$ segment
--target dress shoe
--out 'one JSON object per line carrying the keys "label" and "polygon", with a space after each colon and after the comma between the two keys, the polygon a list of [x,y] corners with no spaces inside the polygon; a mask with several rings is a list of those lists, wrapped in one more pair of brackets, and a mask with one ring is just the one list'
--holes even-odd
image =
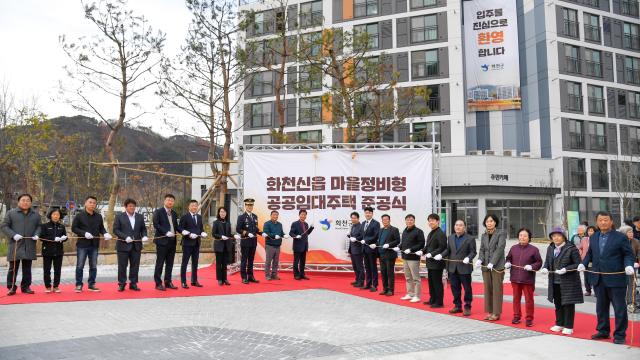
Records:
{"label": "dress shoe", "polygon": [[354,286],[359,282],[356,281],[354,281],[349,284],[353,286]]}
{"label": "dress shoe", "polygon": [[495,314],[494,314],[487,320],[490,321],[496,321],[500,319],[500,316]]}
{"label": "dress shoe", "polygon": [[231,285],[229,281],[228,280],[224,280],[223,282],[225,285],[229,285],[230,286]]}
{"label": "dress shoe", "polygon": [[462,313],[462,309],[458,308],[459,307],[455,307],[449,310],[450,315],[451,314]]}
{"label": "dress shoe", "polygon": [[272,280],[280,280],[282,279],[278,276],[274,276],[273,275]]}
{"label": "dress shoe", "polygon": [[218,283],[219,286],[223,286],[224,284],[225,283],[221,280],[219,280]]}
{"label": "dress shoe", "polygon": [[430,308],[435,309],[440,308],[444,308],[444,306],[440,304],[432,304],[430,307]]}
{"label": "dress shoe", "polygon": [[29,288],[24,288],[26,289],[22,289],[21,292],[27,294],[34,294],[35,292]]}
{"label": "dress shoe", "polygon": [[294,280],[301,280],[301,277],[297,276],[294,276]]}
{"label": "dress shoe", "polygon": [[118,290],[116,291],[120,292],[123,292],[125,289],[125,285],[121,284],[123,285],[118,285]]}
{"label": "dress shoe", "polygon": [[242,282],[244,284],[249,284],[249,280],[247,279],[243,279]]}
{"label": "dress shoe", "polygon": [[7,296],[12,296],[16,294],[16,288],[12,288],[11,290],[10,288],[7,294]]}
{"label": "dress shoe", "polygon": [[377,291],[377,287],[372,287],[368,290],[371,292],[376,292]]}
{"label": "dress shoe", "polygon": [[137,291],[141,291],[141,289],[135,284],[129,286],[130,290]]}
{"label": "dress shoe", "polygon": [[187,283],[182,283],[181,285],[183,289],[189,289],[189,285],[188,287]]}
{"label": "dress shoe", "polygon": [[384,291],[379,292],[379,295],[385,295],[387,292],[387,290],[382,290]]}
{"label": "dress shoe", "polygon": [[253,277],[251,277],[247,280],[250,282],[257,283],[259,283],[259,281]]}
{"label": "dress shoe", "polygon": [[519,324],[521,322],[520,318],[513,318],[511,323],[514,324]]}
{"label": "dress shoe", "polygon": [[362,288],[364,285],[360,283],[356,284],[353,286],[357,288]]}
{"label": "dress shoe", "polygon": [[94,285],[90,285],[88,288],[89,291],[94,292],[100,292],[101,290]]}
{"label": "dress shoe", "polygon": [[533,321],[531,320],[526,320],[525,323],[526,327],[532,327],[533,325]]}
{"label": "dress shoe", "polygon": [[198,287],[203,287],[203,285],[198,282],[193,282],[192,281],[191,286]]}
{"label": "dress shoe", "polygon": [[371,287],[370,285],[366,285],[362,287],[361,290],[367,290],[371,288]]}
{"label": "dress shoe", "polygon": [[625,339],[623,339],[615,338],[613,341],[614,344],[616,344],[620,345],[625,343]]}
{"label": "dress shoe", "polygon": [[427,301],[425,301],[424,300],[423,305],[431,305],[431,300]]}
{"label": "dress shoe", "polygon": [[463,316],[470,316],[471,314],[471,309],[469,308],[465,308],[463,311]]}
{"label": "dress shoe", "polygon": [[177,287],[170,282],[166,283],[165,284],[165,288],[170,289],[178,289],[178,287]]}
{"label": "dress shoe", "polygon": [[301,278],[304,280],[310,280],[310,278],[305,275],[304,274]]}
{"label": "dress shoe", "polygon": [[166,291],[166,288],[162,285],[160,284],[156,286],[155,289],[161,291]]}
{"label": "dress shoe", "polygon": [[608,339],[610,338],[609,334],[603,333],[598,332],[598,333],[592,335],[591,338],[591,339],[596,340],[604,339]]}
{"label": "dress shoe", "polygon": [[393,296],[394,294],[394,292],[392,291],[387,291],[385,295],[386,296]]}

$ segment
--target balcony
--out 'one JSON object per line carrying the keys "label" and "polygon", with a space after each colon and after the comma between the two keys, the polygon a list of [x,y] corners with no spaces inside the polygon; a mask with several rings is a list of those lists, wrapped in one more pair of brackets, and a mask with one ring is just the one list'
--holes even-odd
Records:
{"label": "balcony", "polygon": [[581,134],[574,133],[570,133],[569,136],[570,138],[569,145],[571,149],[584,150],[585,148],[584,140],[584,136]]}
{"label": "balcony", "polygon": [[629,116],[632,118],[640,118],[640,104],[636,104],[630,103],[628,105],[629,112]]}
{"label": "balcony", "polygon": [[586,172],[582,171],[571,171],[570,174],[569,185],[569,189],[586,189],[586,176],[587,176]]}
{"label": "balcony", "polygon": [[270,127],[272,124],[272,114],[270,113],[266,113],[264,114],[252,114],[251,121],[251,127],[254,128]]}
{"label": "balcony", "polygon": [[623,46],[625,49],[640,50],[640,36],[631,34],[625,33],[623,37]]}
{"label": "balcony", "polygon": [[567,97],[568,101],[567,105],[567,109],[571,110],[572,111],[581,111],[583,110],[582,105],[582,96],[578,95],[573,95],[569,94]]}
{"label": "balcony", "polygon": [[573,57],[567,57],[569,56],[565,57],[566,62],[566,66],[567,72],[571,73],[580,74],[581,72],[580,59]]}
{"label": "balcony", "polygon": [[585,40],[597,42],[600,42],[601,39],[600,34],[600,27],[598,26],[589,25],[585,24]]}
{"label": "balcony", "polygon": [[585,60],[585,71],[586,75],[596,77],[602,77],[602,65],[600,62],[596,62],[587,60]]}
{"label": "balcony", "polygon": [[627,83],[638,84],[640,85],[640,69],[636,69],[628,67],[625,70],[626,74],[625,79]]}
{"label": "balcony", "polygon": [[431,113],[440,113],[440,98],[438,97],[430,97],[427,101],[427,106]]}
{"label": "balcony", "polygon": [[412,78],[425,78],[437,76],[439,75],[439,66],[438,62],[428,62],[424,63],[416,63],[412,64]]}
{"label": "balcony", "polygon": [[589,113],[592,114],[604,114],[605,112],[605,102],[603,98],[589,97],[588,99],[588,103]]}
{"label": "balcony", "polygon": [[321,26],[323,22],[323,15],[322,11],[313,11],[315,12],[307,13],[301,13],[300,15],[300,19],[301,27],[304,28],[317,26]]}
{"label": "balcony", "polygon": [[563,35],[575,38],[579,38],[579,22],[575,21],[568,20],[564,20],[564,22],[562,32]]}
{"label": "balcony", "polygon": [[606,140],[606,136],[602,135],[590,135],[590,145],[591,150],[602,151],[606,151],[607,147]]}
{"label": "balcony", "polygon": [[635,17],[639,17],[639,9],[638,2],[636,1],[623,0],[620,4],[621,14],[631,16]]}
{"label": "balcony", "polygon": [[592,184],[592,189],[604,190],[608,190],[609,188],[608,174],[605,172],[606,173],[598,172],[592,172],[591,176]]}

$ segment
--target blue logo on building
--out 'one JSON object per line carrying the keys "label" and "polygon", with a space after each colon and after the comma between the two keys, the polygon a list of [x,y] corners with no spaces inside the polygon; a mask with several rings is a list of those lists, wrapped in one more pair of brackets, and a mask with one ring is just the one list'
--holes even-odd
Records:
{"label": "blue logo on building", "polygon": [[481,65],[481,67],[482,71],[486,72],[487,70],[488,72],[489,66],[486,64],[485,64]]}
{"label": "blue logo on building", "polygon": [[322,225],[322,230],[325,231],[329,230],[331,227],[331,220],[329,219],[325,219],[318,222]]}

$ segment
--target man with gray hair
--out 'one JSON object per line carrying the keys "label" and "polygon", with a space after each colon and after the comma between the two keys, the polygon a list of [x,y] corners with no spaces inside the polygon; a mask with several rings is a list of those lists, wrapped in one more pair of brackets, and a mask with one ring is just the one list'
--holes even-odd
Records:
{"label": "man with gray hair", "polygon": [[579,247],[581,242],[584,237],[586,237],[587,226],[583,224],[580,224],[577,228],[577,233],[575,234],[571,237],[571,242],[577,247]]}

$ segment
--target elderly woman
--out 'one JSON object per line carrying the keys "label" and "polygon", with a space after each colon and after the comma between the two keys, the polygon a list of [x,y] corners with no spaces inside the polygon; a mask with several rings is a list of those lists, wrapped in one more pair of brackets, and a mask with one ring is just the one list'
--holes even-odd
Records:
{"label": "elderly woman", "polygon": [[542,275],[549,275],[548,286],[548,300],[555,304],[555,312],[556,318],[555,325],[549,329],[554,332],[561,332],[566,335],[571,335],[573,332],[575,313],[575,304],[584,302],[579,274],[576,270],[581,262],[579,251],[573,243],[568,241],[564,229],[557,227],[550,232],[549,236],[552,242],[549,246],[546,253],[546,259],[541,271]]}
{"label": "elderly woman", "polygon": [[580,245],[582,240],[586,237],[587,237],[586,230],[587,232],[587,226],[583,224],[580,224],[577,228],[577,232],[571,238],[571,242],[573,242],[575,246],[579,248]]}
{"label": "elderly woman", "polygon": [[[589,225],[586,229],[586,233],[584,237],[582,237],[578,245],[577,245],[581,259],[582,260],[584,259],[588,251],[590,242],[589,238],[597,231],[595,227]],[[586,296],[591,296],[591,289],[592,289],[588,273],[583,273],[583,279],[585,291],[584,294]]]}
{"label": "elderly woman", "polygon": [[[64,247],[63,243],[68,239],[65,227],[62,221],[62,214],[59,208],[53,208],[47,215],[49,222],[41,225],[42,254],[43,262],[43,272],[45,288],[45,292],[49,293],[53,292],[60,293],[59,287],[61,275],[61,270],[64,253]],[[51,269],[53,263],[54,280],[52,289],[51,274]]]}
{"label": "elderly woman", "polygon": [[502,313],[504,268],[505,260],[506,233],[501,230],[497,229],[499,221],[496,215],[489,214],[484,217],[483,225],[486,229],[486,233],[482,234],[479,255],[475,265],[478,267],[482,266],[482,272],[484,287],[484,299],[486,316],[484,320],[497,321]]}
{"label": "elderly woman", "polygon": [[533,326],[534,304],[535,272],[541,268],[542,264],[542,259],[538,248],[530,244],[532,234],[530,230],[526,228],[521,228],[518,232],[518,244],[512,246],[506,258],[505,269],[510,269],[510,279],[513,290],[513,317],[512,324],[520,324],[522,315],[521,306],[521,297],[524,292],[525,299],[526,321],[527,328]]}

